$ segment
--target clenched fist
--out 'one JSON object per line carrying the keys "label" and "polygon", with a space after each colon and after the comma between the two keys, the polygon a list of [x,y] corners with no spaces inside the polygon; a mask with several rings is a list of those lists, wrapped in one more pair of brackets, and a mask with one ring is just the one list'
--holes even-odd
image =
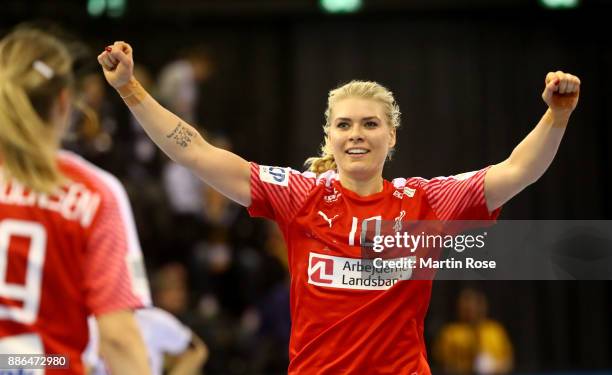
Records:
{"label": "clenched fist", "polygon": [[560,71],[548,73],[545,80],[545,88],[542,95],[544,101],[553,113],[564,115],[569,115],[576,107],[578,102],[581,82],[579,78],[571,74]]}
{"label": "clenched fist", "polygon": [[104,75],[109,84],[116,89],[124,85],[129,82],[133,75],[133,68],[134,64],[133,60],[132,49],[130,45],[122,41],[118,41],[108,47],[97,57],[98,61],[103,68]]}

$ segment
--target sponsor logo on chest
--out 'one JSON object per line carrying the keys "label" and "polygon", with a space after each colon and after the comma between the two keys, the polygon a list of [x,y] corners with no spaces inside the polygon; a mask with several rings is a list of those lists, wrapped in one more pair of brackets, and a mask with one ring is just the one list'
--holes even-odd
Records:
{"label": "sponsor logo on chest", "polygon": [[[310,252],[309,258],[308,275],[308,283],[313,285],[341,289],[366,290],[387,290],[401,280],[409,280],[412,274],[412,268],[408,266],[410,261],[414,261],[414,257],[408,257],[386,260],[385,264],[368,259],[341,257]],[[397,264],[406,265],[401,267],[391,267],[384,265],[390,263]]]}
{"label": "sponsor logo on chest", "polygon": [[394,191],[393,196],[399,199],[403,199],[404,197],[413,198],[416,192],[416,189],[408,187],[404,187],[403,189],[399,189]]}
{"label": "sponsor logo on chest", "polygon": [[334,187],[333,192],[334,193],[324,196],[323,198],[326,203],[332,203],[337,201],[342,195],[340,192],[338,192]]}

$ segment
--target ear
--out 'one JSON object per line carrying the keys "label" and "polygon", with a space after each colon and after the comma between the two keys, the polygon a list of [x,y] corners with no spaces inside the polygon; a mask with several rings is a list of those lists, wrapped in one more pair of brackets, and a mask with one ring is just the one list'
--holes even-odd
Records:
{"label": "ear", "polygon": [[62,137],[66,130],[68,126],[69,122],[69,118],[71,110],[71,106],[72,94],[69,89],[62,89],[58,94],[52,107],[50,115],[49,121],[57,131],[58,140]]}
{"label": "ear", "polygon": [[60,91],[60,92],[57,99],[58,108],[61,114],[65,113],[70,110],[71,102],[71,96],[72,96],[69,90],[70,89],[65,88]]}
{"label": "ear", "polygon": [[324,135],[324,142],[323,144],[328,146],[329,147],[331,139],[330,140],[330,136],[331,135],[328,134]]}
{"label": "ear", "polygon": [[72,95],[69,89],[65,88],[58,93],[56,98],[53,104],[50,115],[50,121],[54,122],[59,120],[62,121],[68,114],[70,112],[71,106]]}
{"label": "ear", "polygon": [[324,138],[324,149],[325,147],[327,153],[332,154],[331,150],[330,143],[329,135],[325,135]]}
{"label": "ear", "polygon": [[397,128],[393,127],[390,132],[389,148],[393,148],[395,146],[396,142],[396,129]]}

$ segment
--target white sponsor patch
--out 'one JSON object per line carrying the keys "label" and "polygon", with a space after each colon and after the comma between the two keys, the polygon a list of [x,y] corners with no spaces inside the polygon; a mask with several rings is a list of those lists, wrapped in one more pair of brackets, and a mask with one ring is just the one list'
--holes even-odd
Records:
{"label": "white sponsor patch", "polygon": [[338,198],[343,194],[339,193],[334,187],[333,192],[331,195],[324,196],[324,201],[327,203],[331,203],[337,201],[338,199]]}
{"label": "white sponsor patch", "polygon": [[474,171],[470,172],[467,172],[463,173],[453,176],[456,179],[460,181],[469,179],[470,178],[475,175],[478,171]]}
{"label": "white sponsor patch", "polygon": [[285,168],[270,166],[260,166],[259,173],[261,181],[272,184],[283,186],[288,186],[290,169],[289,168]]}
{"label": "white sponsor patch", "polygon": [[[387,290],[401,280],[409,280],[412,274],[412,268],[408,267],[404,268],[392,268],[385,266],[379,266],[383,263],[365,259],[340,257],[314,253],[312,251],[309,256],[308,279],[308,283],[314,285],[333,288],[363,290]],[[406,262],[412,258],[414,262],[415,256],[401,258],[389,259],[385,261]]]}
{"label": "white sponsor patch", "polygon": [[405,187],[403,191],[405,195],[409,197],[410,198],[414,197],[415,193],[416,193],[416,189],[407,187]]}

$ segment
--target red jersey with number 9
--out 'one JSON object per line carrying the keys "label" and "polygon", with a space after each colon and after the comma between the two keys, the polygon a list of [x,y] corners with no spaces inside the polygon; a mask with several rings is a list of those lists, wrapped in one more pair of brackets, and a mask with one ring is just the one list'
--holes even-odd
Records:
{"label": "red jersey with number 9", "polygon": [[500,210],[488,213],[484,195],[484,177],[488,168],[451,177],[441,177],[428,180],[421,178],[385,180],[382,192],[362,197],[342,187],[335,172],[329,171],[318,176],[310,172],[301,173],[287,168],[263,166],[251,163],[251,191],[252,203],[248,210],[251,215],[269,218],[277,222],[286,240],[291,278],[291,304],[292,326],[289,353],[289,374],[391,374],[430,375],[423,333],[424,320],[429,304],[432,282],[428,280],[400,280],[394,283],[387,280],[359,280],[354,271],[360,265],[361,245],[368,227],[382,221],[413,220],[495,220]]}
{"label": "red jersey with number 9", "polygon": [[55,194],[50,195],[33,193],[16,182],[2,178],[2,169],[0,165],[0,354],[65,354],[69,361],[69,370],[45,370],[45,374],[84,374],[81,355],[88,341],[87,315],[98,315],[122,309],[135,308],[150,304],[149,291],[134,223],[126,193],[117,179],[74,154],[62,152],[59,157],[60,168],[69,181]]}

